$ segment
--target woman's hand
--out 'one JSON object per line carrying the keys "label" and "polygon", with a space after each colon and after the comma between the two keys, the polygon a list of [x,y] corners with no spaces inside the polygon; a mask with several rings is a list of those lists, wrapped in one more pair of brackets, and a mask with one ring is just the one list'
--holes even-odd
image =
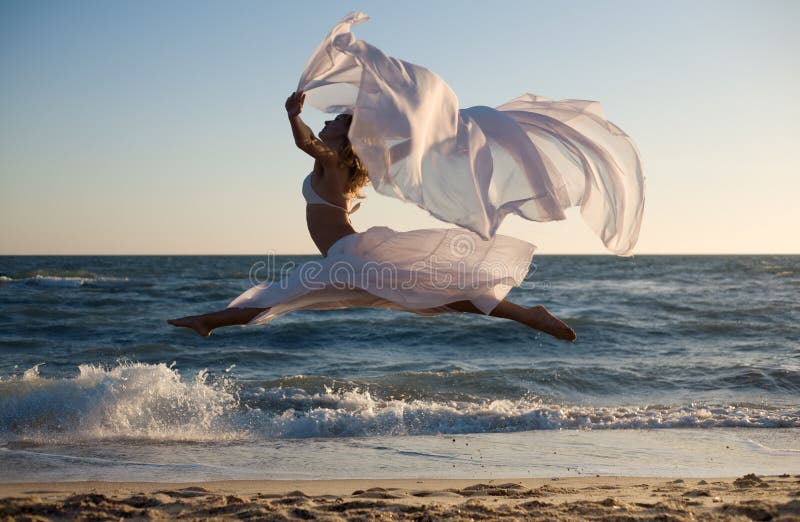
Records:
{"label": "woman's hand", "polygon": [[301,90],[292,93],[287,99],[285,105],[286,110],[289,117],[294,117],[299,115],[302,111],[303,106],[305,98],[305,93]]}

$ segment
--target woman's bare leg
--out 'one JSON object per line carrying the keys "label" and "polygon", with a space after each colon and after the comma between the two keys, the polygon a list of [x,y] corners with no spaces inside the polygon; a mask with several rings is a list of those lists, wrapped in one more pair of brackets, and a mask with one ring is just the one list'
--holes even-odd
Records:
{"label": "woman's bare leg", "polygon": [[[529,308],[521,306],[507,300],[503,300],[495,307],[489,315],[496,317],[510,319],[549,334],[559,339],[570,341],[574,341],[577,337],[574,331],[565,323],[549,312],[544,306],[540,305]],[[446,305],[450,308],[458,312],[472,313],[484,315],[471,301],[459,301]]]}
{"label": "woman's bare leg", "polygon": [[174,326],[191,328],[202,336],[206,337],[210,335],[213,330],[220,327],[247,324],[256,316],[269,308],[231,308],[196,316],[190,316],[168,320],[167,323]]}

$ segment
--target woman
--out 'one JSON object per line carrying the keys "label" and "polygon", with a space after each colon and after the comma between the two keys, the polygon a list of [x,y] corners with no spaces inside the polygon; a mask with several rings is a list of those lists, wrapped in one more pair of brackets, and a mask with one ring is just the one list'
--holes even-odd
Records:
{"label": "woman", "polygon": [[[471,232],[457,229],[417,231],[398,233],[384,227],[376,227],[358,234],[350,224],[351,203],[368,180],[367,172],[350,144],[347,134],[353,117],[344,113],[327,122],[317,138],[299,117],[306,97],[302,90],[288,96],[286,107],[296,145],[315,159],[314,171],[305,179],[303,190],[307,203],[306,217],[310,236],[328,263],[321,265],[323,277],[302,279],[303,267],[296,271],[289,285],[270,284],[253,287],[231,303],[228,309],[167,321],[171,325],[190,328],[203,336],[209,336],[214,329],[225,326],[263,323],[288,311],[300,309],[333,309],[362,306],[412,311],[424,315],[457,312],[484,314],[512,320],[567,341],[575,341],[575,332],[541,305],[527,308],[504,299],[513,281],[518,285],[524,275],[513,277],[501,270],[485,270],[493,252],[498,261],[509,251],[517,252],[518,263],[526,273],[534,247],[524,242],[499,235],[491,241],[483,241]],[[341,268],[346,268],[348,284],[337,284]],[[407,252],[416,250],[423,254],[406,258]],[[429,242],[437,247],[426,249],[420,246]],[[334,250],[333,262],[328,256]]]}

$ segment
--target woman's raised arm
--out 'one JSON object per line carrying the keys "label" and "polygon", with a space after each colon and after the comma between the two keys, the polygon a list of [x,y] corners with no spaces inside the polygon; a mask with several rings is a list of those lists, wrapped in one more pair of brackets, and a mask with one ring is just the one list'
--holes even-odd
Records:
{"label": "woman's raised arm", "polygon": [[325,164],[334,161],[338,161],[336,153],[328,146],[316,137],[313,132],[302,120],[300,116],[305,98],[304,91],[298,91],[292,93],[286,101],[285,105],[292,130],[296,146],[311,156]]}

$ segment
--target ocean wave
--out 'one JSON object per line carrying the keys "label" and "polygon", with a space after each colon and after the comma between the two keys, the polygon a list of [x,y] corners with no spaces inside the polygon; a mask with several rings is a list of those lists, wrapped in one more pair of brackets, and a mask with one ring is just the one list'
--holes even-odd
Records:
{"label": "ocean wave", "polygon": [[225,379],[210,382],[206,371],[199,371],[192,380],[183,380],[177,370],[164,364],[121,363],[112,368],[89,365],[79,365],[79,375],[71,378],[41,378],[38,364],[21,375],[0,380],[0,437],[8,439],[42,441],[66,441],[122,438],[168,440],[222,440],[240,437],[241,433],[231,428],[230,413],[238,409],[238,400]]}
{"label": "ocean wave", "polygon": [[695,404],[671,406],[617,406],[613,407],[573,406],[543,403],[535,399],[467,401],[449,401],[381,399],[361,390],[337,391],[329,389],[322,393],[308,394],[301,390],[274,389],[263,392],[288,409],[272,416],[269,423],[260,425],[260,434],[274,438],[341,437],[356,436],[456,434],[567,429],[627,429],[744,427],[773,428],[800,427],[800,410],[789,410],[756,405],[737,404],[719,405]]}
{"label": "ocean wave", "polygon": [[130,280],[126,277],[116,277],[100,275],[89,271],[83,270],[40,269],[20,273],[12,276],[4,275],[0,275],[0,283],[10,284],[17,283],[24,283],[42,286],[57,287],[78,287],[94,283],[119,282],[126,282]]}
{"label": "ocean wave", "polygon": [[0,439],[7,441],[60,442],[105,439],[135,439],[191,441],[395,435],[428,435],[568,429],[584,430],[682,428],[800,428],[800,409],[760,404],[710,404],[605,406],[550,404],[535,398],[499,399],[426,397],[417,399],[384,397],[375,391],[348,384],[311,391],[295,387],[247,387],[224,373],[214,378],[204,370],[185,380],[175,368],[162,364],[122,363],[110,368],[81,364],[78,375],[70,378],[42,378],[37,365],[20,375],[0,380]]}

